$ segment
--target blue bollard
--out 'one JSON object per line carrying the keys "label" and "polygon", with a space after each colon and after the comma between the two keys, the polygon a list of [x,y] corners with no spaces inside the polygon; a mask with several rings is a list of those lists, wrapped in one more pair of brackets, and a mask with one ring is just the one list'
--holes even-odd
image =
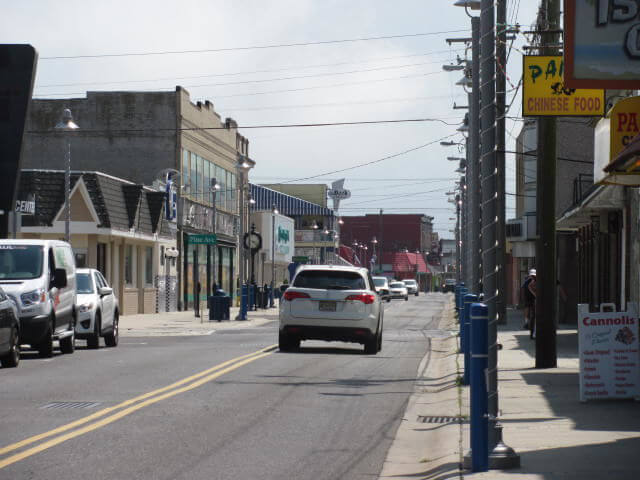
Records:
{"label": "blue bollard", "polygon": [[458,292],[457,304],[457,308],[459,312],[459,314],[463,313],[461,312],[464,307],[464,296],[468,293],[468,289],[463,285],[465,284],[461,284],[461,286]]}
{"label": "blue bollard", "polygon": [[241,292],[240,313],[240,320],[247,320],[248,298],[248,285],[244,284],[243,284],[241,288]]}
{"label": "blue bollard", "polygon": [[454,302],[455,310],[458,311],[459,301],[459,293],[461,286],[462,285],[457,284],[454,288]]}
{"label": "blue bollard", "polygon": [[255,309],[255,285],[249,284],[248,291],[248,310],[250,311],[254,311]]}
{"label": "blue bollard", "polygon": [[464,298],[464,307],[462,319],[462,328],[463,334],[461,340],[461,349],[464,354],[464,362],[463,385],[469,385],[470,369],[470,363],[471,349],[470,345],[471,341],[471,305],[477,301],[477,295],[471,294],[467,294]]}
{"label": "blue bollard", "polygon": [[472,303],[471,308],[471,333],[470,386],[471,402],[470,409],[471,417],[470,421],[471,433],[471,460],[473,472],[487,471],[489,463],[488,428],[488,399],[487,382],[488,352],[488,307],[481,303]]}

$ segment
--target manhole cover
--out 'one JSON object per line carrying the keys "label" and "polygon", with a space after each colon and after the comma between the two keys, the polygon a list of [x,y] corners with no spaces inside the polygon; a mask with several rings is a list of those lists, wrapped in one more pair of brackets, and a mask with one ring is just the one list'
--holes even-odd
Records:
{"label": "manhole cover", "polygon": [[418,416],[418,422],[425,423],[439,423],[437,424],[450,423],[461,422],[463,417],[455,416]]}
{"label": "manhole cover", "polygon": [[97,402],[52,402],[40,408],[45,409],[87,409],[96,407],[101,404]]}

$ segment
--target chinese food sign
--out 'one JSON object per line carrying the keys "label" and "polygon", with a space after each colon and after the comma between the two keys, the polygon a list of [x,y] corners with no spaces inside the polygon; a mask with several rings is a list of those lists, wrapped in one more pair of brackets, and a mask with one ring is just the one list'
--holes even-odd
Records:
{"label": "chinese food sign", "polygon": [[523,116],[603,116],[605,109],[604,90],[592,89],[577,89],[567,88],[564,82],[564,62],[562,56],[523,56]]}

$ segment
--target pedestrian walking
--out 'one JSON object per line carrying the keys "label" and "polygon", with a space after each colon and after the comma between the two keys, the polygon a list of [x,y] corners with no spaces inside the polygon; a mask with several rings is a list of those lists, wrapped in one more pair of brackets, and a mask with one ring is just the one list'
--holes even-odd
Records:
{"label": "pedestrian walking", "polygon": [[536,269],[531,269],[528,276],[525,279],[521,287],[520,294],[520,299],[521,303],[524,307],[524,314],[525,320],[522,326],[523,329],[531,329],[532,319],[535,308],[535,287],[532,291],[530,287],[532,283],[535,284],[536,274]]}

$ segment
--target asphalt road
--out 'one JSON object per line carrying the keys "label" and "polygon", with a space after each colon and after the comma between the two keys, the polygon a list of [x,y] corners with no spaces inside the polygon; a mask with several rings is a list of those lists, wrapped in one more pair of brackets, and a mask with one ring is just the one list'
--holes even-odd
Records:
{"label": "asphalt road", "polygon": [[[87,350],[81,347],[72,355],[58,355],[46,361],[27,351],[18,369],[0,369],[0,479],[244,479],[348,479],[377,478],[409,397],[413,392],[418,366],[430,347],[428,331],[435,328],[447,296],[434,294],[386,304],[382,352],[374,356],[364,355],[359,344],[304,342],[299,353],[280,353],[274,346],[277,341],[277,322],[253,329],[220,331],[208,336],[172,337],[124,337],[116,349]],[[50,408],[52,402],[77,402],[65,408]]]}

